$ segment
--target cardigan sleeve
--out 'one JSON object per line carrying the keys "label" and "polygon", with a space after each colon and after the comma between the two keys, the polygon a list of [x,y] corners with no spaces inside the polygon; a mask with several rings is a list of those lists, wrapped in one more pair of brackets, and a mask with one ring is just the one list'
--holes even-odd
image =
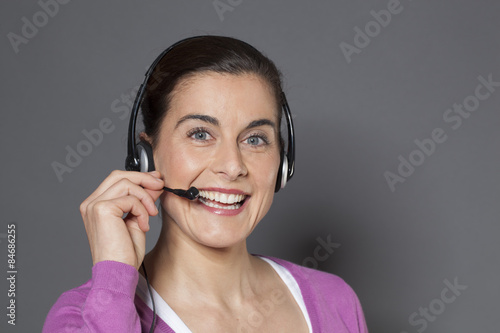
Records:
{"label": "cardigan sleeve", "polygon": [[349,286],[347,287],[350,289],[351,297],[352,301],[355,308],[355,321],[357,324],[357,331],[361,333],[368,333],[368,330],[363,310],[360,302],[359,299],[353,289]]}
{"label": "cardigan sleeve", "polygon": [[139,276],[137,271],[133,266],[113,261],[103,261],[94,265],[92,269],[92,279],[80,287],[68,291],[62,294],[50,310],[44,324],[42,333],[73,332],[85,333],[110,332],[141,332],[141,323],[134,302],[135,292]]}

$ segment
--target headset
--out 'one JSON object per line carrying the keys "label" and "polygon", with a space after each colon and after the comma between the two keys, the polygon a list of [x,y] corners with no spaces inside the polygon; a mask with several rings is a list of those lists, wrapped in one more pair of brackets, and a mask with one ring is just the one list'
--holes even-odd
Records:
{"label": "headset", "polygon": [[[193,36],[181,40],[175,43],[162,52],[153,62],[147,71],[143,82],[138,89],[131,112],[128,130],[127,153],[125,164],[125,169],[128,171],[150,172],[155,170],[152,146],[147,142],[141,139],[137,144],[135,138],[137,117],[144,98],[145,91],[150,78],[154,70],[158,64],[167,54],[178,46],[188,41],[208,36]],[[288,140],[286,150],[283,143],[280,155],[280,164],[276,180],[275,191],[276,192],[285,187],[288,181],[293,177],[295,169],[295,141],[293,121],[290,109],[284,92],[280,92],[282,111],[286,119]],[[165,188],[163,189],[181,197],[191,200],[197,199],[199,195],[199,191],[193,186],[188,190]],[[145,275],[153,306],[153,320],[150,332],[153,332],[156,320],[155,306],[150,286],[145,268],[143,262],[142,267]],[[243,42],[258,52],[255,48],[247,43]]]}
{"label": "headset", "polygon": [[[179,41],[168,48],[158,56],[149,68],[145,75],[145,78],[138,91],[132,108],[128,130],[127,153],[125,168],[128,171],[136,171],[147,172],[155,170],[152,148],[150,144],[142,140],[137,143],[135,137],[137,117],[142,103],[147,84],[156,66],[164,56],[176,47],[184,42],[207,36],[194,36]],[[293,121],[289,106],[284,92],[281,92],[281,100],[282,111],[285,117],[287,124],[288,140],[286,152],[285,153],[284,144],[280,156],[280,166],[278,171],[275,192],[285,187],[288,181],[293,177],[295,168],[295,142]],[[251,47],[255,49],[252,45],[246,44]]]}

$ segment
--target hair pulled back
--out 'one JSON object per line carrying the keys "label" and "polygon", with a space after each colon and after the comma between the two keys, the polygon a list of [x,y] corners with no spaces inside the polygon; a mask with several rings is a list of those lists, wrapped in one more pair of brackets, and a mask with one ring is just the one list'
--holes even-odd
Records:
{"label": "hair pulled back", "polygon": [[170,107],[173,92],[181,80],[198,74],[210,72],[238,75],[247,74],[255,74],[262,78],[268,85],[275,97],[277,104],[278,120],[281,121],[281,95],[282,89],[281,74],[273,62],[252,46],[238,39],[220,36],[198,36],[181,42],[173,48],[162,58],[153,71],[146,87],[144,99],[142,105],[144,132],[151,138],[152,147],[156,146],[161,123]]}

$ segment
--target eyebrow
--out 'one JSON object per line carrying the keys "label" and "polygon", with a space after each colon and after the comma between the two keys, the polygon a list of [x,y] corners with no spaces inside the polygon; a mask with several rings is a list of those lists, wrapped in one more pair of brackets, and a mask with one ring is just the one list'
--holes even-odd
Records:
{"label": "eyebrow", "polygon": [[[191,114],[183,117],[178,121],[175,127],[176,128],[182,123],[185,121],[192,119],[200,120],[209,123],[213,125],[218,126],[220,125],[218,119],[211,116],[198,114]],[[275,122],[265,118],[255,120],[249,123],[246,127],[246,129],[249,129],[257,127],[266,125],[271,126],[275,130],[276,126]]]}
{"label": "eyebrow", "polygon": [[274,129],[276,128],[276,126],[274,122],[268,119],[262,118],[264,119],[260,119],[252,121],[246,128],[247,129],[249,129],[265,125],[269,125],[270,126]]}
{"label": "eyebrow", "polygon": [[187,120],[194,119],[200,120],[214,125],[217,126],[219,126],[219,122],[216,118],[206,115],[194,114],[190,114],[192,115],[187,115],[181,118],[177,123],[175,127],[176,128],[183,122]]}

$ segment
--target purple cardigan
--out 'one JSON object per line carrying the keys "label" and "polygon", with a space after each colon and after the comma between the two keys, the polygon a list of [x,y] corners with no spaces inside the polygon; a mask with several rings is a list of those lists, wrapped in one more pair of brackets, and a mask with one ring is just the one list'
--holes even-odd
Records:
{"label": "purple cardigan", "polygon": [[[114,261],[104,261],[96,264],[92,269],[92,279],[80,286],[63,293],[48,313],[43,329],[43,333],[70,332],[149,332],[153,314],[151,310],[135,293],[139,275],[138,271],[132,266]],[[287,261],[271,257],[266,257],[286,268],[296,280],[300,288],[311,322],[314,333],[324,332],[349,333],[357,332],[364,333],[368,332],[360,303],[354,291],[338,276],[300,266]],[[157,317],[155,332],[164,332],[175,333],[161,318]]]}

